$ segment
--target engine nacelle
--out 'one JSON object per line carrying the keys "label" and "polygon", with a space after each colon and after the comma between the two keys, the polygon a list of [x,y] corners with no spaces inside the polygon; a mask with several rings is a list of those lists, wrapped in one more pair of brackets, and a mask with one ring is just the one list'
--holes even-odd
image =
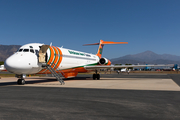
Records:
{"label": "engine nacelle", "polygon": [[111,63],[108,59],[104,58],[102,58],[99,60],[99,64],[104,65],[110,65]]}

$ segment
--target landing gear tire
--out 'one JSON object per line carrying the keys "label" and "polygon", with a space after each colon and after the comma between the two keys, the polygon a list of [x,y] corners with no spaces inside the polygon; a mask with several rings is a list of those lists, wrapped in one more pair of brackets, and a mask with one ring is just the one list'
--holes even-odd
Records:
{"label": "landing gear tire", "polygon": [[96,77],[98,81],[100,78],[100,74],[97,74]]}
{"label": "landing gear tire", "polygon": [[25,80],[23,79],[18,79],[17,82],[18,85],[24,85],[25,84]]}
{"label": "landing gear tire", "polygon": [[93,80],[97,79],[98,81],[100,78],[100,74],[93,74]]}
{"label": "landing gear tire", "polygon": [[97,75],[98,74],[93,74],[93,80],[95,80]]}

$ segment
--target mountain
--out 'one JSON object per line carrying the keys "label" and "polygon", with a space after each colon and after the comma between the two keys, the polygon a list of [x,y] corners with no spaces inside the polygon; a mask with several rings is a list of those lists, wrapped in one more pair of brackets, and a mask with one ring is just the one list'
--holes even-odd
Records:
{"label": "mountain", "polygon": [[7,58],[19,49],[20,45],[0,45],[0,61],[5,61],[6,59]]}
{"label": "mountain", "polygon": [[173,55],[167,54],[162,54],[162,55],[154,53],[155,52],[150,51],[146,51],[144,52],[132,55],[127,55],[122,57],[111,59],[111,62],[114,64],[138,64],[136,63],[143,64],[180,64],[180,56]]}

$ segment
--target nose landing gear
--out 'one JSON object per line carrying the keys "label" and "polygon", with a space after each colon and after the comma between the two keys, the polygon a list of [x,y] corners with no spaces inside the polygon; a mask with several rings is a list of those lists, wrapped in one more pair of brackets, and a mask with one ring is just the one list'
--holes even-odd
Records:
{"label": "nose landing gear", "polygon": [[25,84],[25,80],[23,79],[18,79],[17,82],[18,85],[24,85]]}
{"label": "nose landing gear", "polygon": [[17,78],[21,78],[17,80],[17,84],[20,85],[24,85],[25,84],[25,80],[23,79],[27,76],[23,74],[21,75],[16,75]]}

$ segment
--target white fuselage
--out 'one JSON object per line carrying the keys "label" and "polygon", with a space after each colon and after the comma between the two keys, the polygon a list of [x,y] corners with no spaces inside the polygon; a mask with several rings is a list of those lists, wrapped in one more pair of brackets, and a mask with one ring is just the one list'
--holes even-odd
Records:
{"label": "white fuselage", "polygon": [[[58,68],[63,69],[61,70],[66,69],[82,66],[89,65],[97,63],[99,61],[99,57],[95,55],[91,54],[78,51],[67,49],[63,48],[59,48],[62,52],[62,61],[59,67],[58,65]],[[48,58],[50,58],[49,55],[50,57],[49,52],[50,51],[49,48],[47,52],[48,54]]]}
{"label": "white fuselage", "polygon": [[[6,59],[5,64],[4,63],[6,69],[10,72],[17,74],[30,74],[41,73],[45,73],[48,71],[46,70],[42,70],[42,63],[39,63],[39,58],[38,60],[40,47],[44,44],[35,43],[31,43],[33,44],[28,44],[24,45],[15,53],[8,58]],[[46,54],[46,62],[50,64],[54,63],[55,64],[54,69],[59,69],[64,70],[69,69],[73,69],[86,66],[93,65],[97,64],[99,60],[99,57],[95,55],[83,52],[73,50],[62,48],[51,46],[50,46],[47,51]]]}

